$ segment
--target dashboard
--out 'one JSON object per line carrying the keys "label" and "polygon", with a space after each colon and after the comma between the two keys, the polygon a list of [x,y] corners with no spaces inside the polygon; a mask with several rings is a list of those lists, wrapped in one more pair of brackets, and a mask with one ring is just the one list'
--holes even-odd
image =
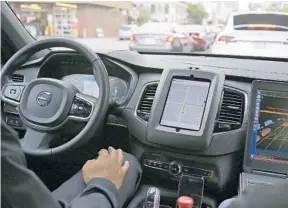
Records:
{"label": "dashboard", "polygon": [[[59,79],[72,84],[82,93],[93,97],[98,99],[99,93],[99,88],[96,77],[96,80],[93,74],[93,70],[89,62],[82,56],[78,54],[74,53],[52,53],[44,60],[38,72],[38,77],[47,77]],[[137,74],[132,70],[126,67],[126,68],[114,62],[106,61],[106,65],[109,66],[109,70],[110,97],[110,101],[116,103],[118,108],[119,107],[123,106],[128,99],[131,94],[129,90],[134,88],[137,81]],[[51,68],[55,69],[57,70],[51,70]]]}
{"label": "dashboard", "polygon": [[[190,173],[206,177],[207,187],[213,189],[223,189],[232,181],[236,181],[242,166],[242,160],[250,109],[250,103],[251,85],[254,80],[288,81],[288,63],[284,60],[259,60],[251,58],[236,58],[178,55],[158,55],[140,54],[130,51],[119,51],[106,54],[99,54],[107,69],[109,77],[111,107],[108,114],[115,116],[111,124],[124,126],[129,132],[129,143],[133,154],[141,160],[144,170],[150,172],[151,178],[154,174],[178,181],[181,173]],[[49,77],[59,79],[73,84],[83,93],[97,99],[99,95],[99,87],[93,73],[92,68],[87,60],[79,54],[69,51],[49,52],[44,58],[27,62],[10,77],[10,82],[28,82],[39,77]],[[19,130],[25,130],[17,114],[17,110],[5,104],[3,108],[5,118],[8,124]]]}

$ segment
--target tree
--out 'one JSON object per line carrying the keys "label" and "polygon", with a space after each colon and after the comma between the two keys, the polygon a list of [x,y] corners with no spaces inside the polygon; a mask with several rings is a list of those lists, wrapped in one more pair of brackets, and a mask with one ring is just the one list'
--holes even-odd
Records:
{"label": "tree", "polygon": [[267,7],[269,8],[266,8],[267,11],[272,12],[277,11],[276,7],[275,9],[271,4],[270,6]]}
{"label": "tree", "polygon": [[204,7],[200,4],[189,4],[187,8],[187,18],[190,23],[198,24],[202,24],[203,19],[207,17],[208,17],[208,13],[205,11]]}
{"label": "tree", "polygon": [[270,5],[266,10],[272,12],[276,11],[288,13],[288,6],[284,6],[283,8],[277,9],[274,7]]}
{"label": "tree", "polygon": [[281,7],[280,12],[283,12],[288,13],[288,6],[286,6],[282,8]]}
{"label": "tree", "polygon": [[134,24],[134,20],[129,14],[127,18],[127,23],[130,24]]}
{"label": "tree", "polygon": [[121,13],[119,9],[115,7],[116,8],[110,9],[110,13],[113,18],[119,18],[121,15]]}
{"label": "tree", "polygon": [[139,16],[137,20],[138,25],[141,25],[147,22],[148,22],[148,21],[150,18],[150,11],[149,7],[142,7],[141,9],[140,7]]}
{"label": "tree", "polygon": [[[120,11],[119,8],[115,7],[115,8],[109,10],[110,14],[113,18],[112,18],[114,22],[114,31],[115,35],[117,33],[119,29],[121,24],[123,24],[123,22],[122,22],[124,17],[121,16],[123,16]],[[124,21],[126,21],[125,19]]]}

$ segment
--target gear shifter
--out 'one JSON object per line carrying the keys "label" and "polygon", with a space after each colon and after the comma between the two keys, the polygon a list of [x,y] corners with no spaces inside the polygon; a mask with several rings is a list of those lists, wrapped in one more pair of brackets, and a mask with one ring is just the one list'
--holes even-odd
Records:
{"label": "gear shifter", "polygon": [[159,208],[160,204],[160,190],[158,188],[154,187],[150,187],[147,192],[147,193],[143,207],[144,208]]}

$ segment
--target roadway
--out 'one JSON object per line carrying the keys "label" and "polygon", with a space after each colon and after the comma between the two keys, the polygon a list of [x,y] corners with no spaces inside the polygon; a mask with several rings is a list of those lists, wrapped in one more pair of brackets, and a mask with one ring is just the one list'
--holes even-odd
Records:
{"label": "roadway", "polygon": [[272,127],[272,130],[270,134],[262,139],[257,143],[257,148],[259,149],[276,151],[281,152],[288,152],[288,130],[287,121],[279,125],[274,127]]}

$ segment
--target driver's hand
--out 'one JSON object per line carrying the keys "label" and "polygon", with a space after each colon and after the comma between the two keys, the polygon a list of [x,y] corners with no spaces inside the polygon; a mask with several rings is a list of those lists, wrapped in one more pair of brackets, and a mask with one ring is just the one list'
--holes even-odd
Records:
{"label": "driver's hand", "polygon": [[92,179],[97,178],[104,178],[110,181],[116,186],[117,190],[119,190],[121,186],[129,167],[129,162],[125,161],[123,165],[123,153],[121,149],[116,150],[112,147],[108,147],[108,152],[106,149],[102,149],[97,153],[99,153],[99,157],[97,159],[89,160],[86,162],[82,169],[83,174],[83,178],[86,184]]}

